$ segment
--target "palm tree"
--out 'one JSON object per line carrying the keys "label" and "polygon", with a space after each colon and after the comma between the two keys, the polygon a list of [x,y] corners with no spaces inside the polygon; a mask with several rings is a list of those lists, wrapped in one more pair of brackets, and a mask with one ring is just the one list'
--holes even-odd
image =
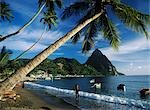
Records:
{"label": "palm tree", "polygon": [[[10,38],[10,37],[20,33],[32,23],[38,16],[42,11],[46,5],[46,10],[50,10],[42,13],[44,13],[44,14],[50,11],[54,13],[51,14],[55,13],[55,9],[54,8],[56,4],[60,9],[62,7],[62,3],[61,0],[40,0],[38,1],[39,5],[39,9],[38,10],[30,20],[19,29],[16,31],[10,34],[3,36],[0,37],[0,42],[6,40],[4,39]],[[55,20],[55,17],[54,18],[53,22],[55,22],[56,18]],[[9,20],[7,16],[5,18]],[[53,19],[52,16],[51,19]],[[57,15],[53,15],[55,16]],[[2,17],[3,19],[3,16]]]}
{"label": "palm tree", "polygon": [[9,74],[5,71],[7,70],[8,72],[8,68],[6,68],[7,65],[10,59],[10,55],[12,54],[12,51],[6,49],[6,46],[3,46],[0,53],[0,77],[3,76],[4,76]]}
{"label": "palm tree", "polygon": [[3,21],[7,20],[8,21],[10,22],[10,19],[13,18],[12,11],[9,6],[10,5],[5,2],[2,2],[1,0],[0,5],[0,22]]}
{"label": "palm tree", "polygon": [[8,62],[10,58],[10,54],[12,54],[12,52],[11,51],[6,49],[6,46],[3,46],[0,53],[0,66],[5,66]]}
{"label": "palm tree", "polygon": [[[79,21],[79,23],[81,23],[92,16],[102,11],[103,11],[102,15],[95,20],[94,20],[90,23],[82,30],[72,37],[72,42],[75,43],[80,39],[80,35],[81,33],[85,33],[84,36],[82,52],[85,53],[91,49],[93,47],[95,39],[99,33],[102,34],[103,37],[110,42],[110,44],[114,49],[118,49],[118,48],[120,41],[119,34],[118,30],[113,22],[110,17],[108,9],[111,9],[113,14],[119,18],[126,26],[134,30],[134,31],[144,33],[147,38],[149,36],[146,30],[147,29],[146,24],[150,24],[150,16],[146,14],[143,14],[139,12],[125,4],[121,3],[121,1],[119,0],[83,0],[79,2],[77,2],[75,3],[66,8],[63,13],[64,13],[62,17],[63,20],[69,18],[70,16],[85,12],[85,15]],[[88,10],[86,13],[85,10]]]}
{"label": "palm tree", "polygon": [[[43,22],[43,24],[47,24],[48,25],[48,29],[51,29],[51,26],[54,25],[54,27],[57,23],[56,22],[57,19],[56,14],[54,11],[52,13],[50,10],[46,10],[48,11],[43,13],[44,15],[43,19],[42,17],[40,21],[41,22]],[[17,60],[27,52],[33,48],[42,38],[43,37],[46,30],[47,30],[47,26],[45,26],[45,28],[43,32],[36,42],[27,49],[17,56],[14,60],[15,62]]]}
{"label": "palm tree", "polygon": [[[83,50],[89,50],[91,42],[94,42],[93,38],[94,37],[92,33],[94,33],[91,31],[93,30],[88,28],[92,26],[97,24],[94,23],[100,24],[96,26],[96,27],[100,26],[102,31],[104,32],[104,35],[107,40],[110,41],[111,46],[117,48],[119,43],[118,37],[119,37],[116,31],[115,30],[113,23],[109,20],[106,11],[107,7],[111,7],[113,8],[115,12],[123,22],[137,31],[141,31],[144,32],[147,37],[148,37],[145,24],[148,23],[150,18],[149,15],[147,15],[143,14],[124,4],[123,4],[118,0],[84,0],[86,1],[76,3],[70,7],[69,7],[63,12],[66,13],[63,17],[64,18],[73,14],[78,13],[75,11],[83,11],[87,10],[88,11],[83,18],[84,19],[81,19],[79,24],[76,26],[74,28],[61,38],[56,41],[56,42],[52,44],[36,56],[25,66],[19,69],[13,74],[8,78],[1,83],[0,92],[1,96],[5,91],[10,90],[12,90],[17,82],[21,81],[25,76],[37,66],[44,60],[52,53],[56,50],[62,45],[70,39],[72,38],[74,39],[79,37],[73,37],[75,36],[79,36],[79,34],[78,34],[81,30],[86,28],[86,26],[88,26],[87,28],[88,34],[90,34],[93,36],[91,39],[90,35],[89,35],[86,34],[84,42],[84,46]],[[91,34],[88,32],[92,32]],[[94,12],[92,11],[93,9],[94,11]],[[78,4],[81,3],[80,5]]]}

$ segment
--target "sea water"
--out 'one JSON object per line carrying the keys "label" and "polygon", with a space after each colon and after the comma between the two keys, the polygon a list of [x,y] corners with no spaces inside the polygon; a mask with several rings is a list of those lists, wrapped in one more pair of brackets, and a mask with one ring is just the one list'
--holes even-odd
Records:
{"label": "sea water", "polygon": [[[139,91],[143,88],[150,88],[150,76],[142,75],[144,76],[121,76],[101,77],[92,77],[72,78],[64,78],[60,80],[39,80],[33,83],[27,82],[26,85],[29,88],[45,91],[51,94],[61,98],[65,101],[73,105],[74,105],[83,110],[100,110],[104,109],[109,110],[139,110],[143,109],[149,110],[150,106],[150,98],[149,96],[145,97],[140,97]],[[102,83],[102,88],[100,89],[95,89],[90,86],[94,85],[89,82],[93,79],[95,79]],[[80,90],[79,94],[80,96],[78,100],[75,99],[75,93],[73,89],[75,84],[77,84],[80,86]],[[117,86],[120,84],[125,84],[126,88],[125,92],[117,90]]]}

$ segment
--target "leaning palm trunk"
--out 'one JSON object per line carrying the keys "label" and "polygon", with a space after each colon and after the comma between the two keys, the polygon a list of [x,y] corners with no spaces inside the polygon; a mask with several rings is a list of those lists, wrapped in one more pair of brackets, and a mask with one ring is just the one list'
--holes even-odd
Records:
{"label": "leaning palm trunk", "polygon": [[52,53],[56,50],[62,45],[66,42],[73,36],[87,25],[91,22],[98,18],[103,12],[101,12],[92,17],[88,19],[84,22],[83,23],[78,25],[73,29],[61,38],[51,45],[36,56],[24,67],[23,67],[18,70],[8,78],[1,83],[0,90],[0,94],[2,97],[2,94],[9,90],[12,90],[19,81],[23,80],[24,77],[37,66],[44,60]]}
{"label": "leaning palm trunk", "polygon": [[40,9],[39,7],[39,9],[31,19],[24,25],[18,30],[17,31],[12,33],[5,36],[0,37],[0,42],[6,40],[4,39],[10,38],[10,37],[20,33],[34,21],[41,12],[45,6],[46,4],[45,2],[41,7]]}

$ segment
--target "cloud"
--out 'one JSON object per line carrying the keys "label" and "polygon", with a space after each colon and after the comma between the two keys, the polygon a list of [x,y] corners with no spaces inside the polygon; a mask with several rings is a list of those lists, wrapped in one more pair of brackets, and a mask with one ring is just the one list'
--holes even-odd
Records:
{"label": "cloud", "polygon": [[[43,33],[43,29],[36,28],[32,29],[29,28],[25,30],[21,33],[15,36],[13,36],[0,43],[0,47],[2,47],[4,44],[8,49],[15,50],[23,51],[25,50],[35,43],[41,35]],[[45,32],[43,37],[35,46],[32,50],[33,51],[38,51],[42,50],[58,39],[64,35],[60,32],[56,31],[48,31],[50,32]],[[14,32],[18,29],[18,26],[14,26],[9,28],[5,28],[2,30],[8,30],[6,34]],[[0,32],[2,33],[1,30]]]}
{"label": "cloud", "polygon": [[[106,40],[104,43],[102,37],[99,33],[99,36],[95,39],[97,42],[95,43],[96,47],[103,47],[100,49],[113,63],[116,62],[118,63],[114,65],[122,72],[127,73],[131,72],[136,73],[141,72],[141,74],[145,68],[146,73],[149,67],[148,56],[147,54],[150,53],[150,42],[141,37],[141,38],[136,39],[127,43],[123,43],[120,47],[118,52],[115,51],[111,48],[106,45]],[[6,34],[14,32],[20,28],[23,25],[36,13],[38,5],[37,0],[32,0],[28,1],[22,0],[16,2],[14,1],[7,0],[10,4],[15,13],[14,14],[16,15],[14,21],[12,21],[12,25],[3,23],[1,24],[0,25],[3,29],[0,29],[0,34]],[[29,47],[39,38],[43,31],[43,27],[44,27],[39,21],[41,14],[35,21],[20,34],[19,34],[0,43],[1,48],[4,44],[5,45],[10,49],[16,51],[23,51],[27,49]],[[74,27],[75,23],[77,20],[77,18],[71,19],[73,20],[62,22],[60,20],[60,24],[58,24],[57,30],[50,31],[46,33],[40,42],[30,51],[28,55],[32,56],[34,52],[37,53],[39,52],[57,40]],[[87,55],[83,54],[79,51],[82,47],[81,42],[84,39],[83,34],[79,42],[76,46],[76,47],[69,42],[68,42],[61,48],[61,52],[57,51],[53,55],[53,57],[63,55],[68,57],[69,55],[72,57],[76,57],[81,60],[88,57],[95,50],[91,50]],[[137,34],[133,34],[132,32],[127,30],[126,28],[122,28],[122,24],[116,24],[116,25],[121,31],[121,36],[123,36],[122,40],[125,42],[127,40],[132,38],[129,37],[137,38]],[[77,50],[78,55],[72,55],[73,50],[74,51]],[[67,1],[69,5],[72,2],[68,1]],[[99,42],[96,40],[101,40],[101,42]],[[126,70],[131,69],[128,71]]]}
{"label": "cloud", "polygon": [[148,71],[150,67],[150,61],[148,60],[150,57],[149,58],[150,50],[150,41],[144,38],[145,37],[140,37],[142,38],[139,38],[129,42],[129,41],[125,43],[120,46],[118,51],[115,51],[110,47],[100,49],[104,55],[106,55],[111,62],[117,67],[118,71],[119,71],[126,74],[131,75],[149,74],[150,72],[150,71]]}
{"label": "cloud", "polygon": [[21,34],[19,35],[19,39],[22,39],[29,40],[29,41],[38,39],[42,34],[43,33],[44,33],[44,37],[45,36],[43,40],[40,42],[45,43],[49,43],[54,41],[61,37],[62,37],[63,34],[61,32],[55,31],[44,31],[44,29],[36,29],[32,30],[34,29],[31,30],[29,29],[27,30]]}
{"label": "cloud", "polygon": [[140,62],[140,64],[136,63],[130,63],[130,64],[122,66],[119,67],[119,71],[128,75],[150,75],[150,70],[149,72],[150,65],[141,64]]}
{"label": "cloud", "polygon": [[[117,51],[114,50],[110,47],[99,48],[99,50],[101,50],[103,54],[107,56],[107,57],[113,64],[117,69],[118,71],[123,73],[127,75],[134,75],[149,74],[150,72],[150,71],[148,71],[150,67],[150,61],[147,59],[150,59],[150,41],[146,39],[143,37],[138,37],[138,38],[131,41],[129,41],[120,45],[119,50]],[[80,52],[82,51],[78,51],[76,52],[82,56],[84,56],[88,57],[93,53],[94,49],[87,52],[89,53],[85,55]]]}
{"label": "cloud", "polygon": [[117,61],[126,61],[131,60],[130,57],[130,56],[133,57],[135,56],[130,55],[142,51],[150,49],[150,44],[149,40],[145,40],[147,39],[140,37],[142,38],[137,39],[133,41],[131,41],[127,43],[125,43],[120,46],[118,51],[113,50],[111,47],[104,48],[100,49],[110,60]]}
{"label": "cloud", "polygon": [[[1,43],[0,46],[1,47],[5,45],[8,49],[12,50],[16,50],[23,51],[27,49],[32,45],[33,45],[33,43],[24,41],[25,40],[16,40],[12,41],[12,40],[8,42],[10,43],[7,42]],[[36,44],[34,48],[33,47],[32,51],[38,51],[42,50],[47,47],[46,45],[38,44]]]}

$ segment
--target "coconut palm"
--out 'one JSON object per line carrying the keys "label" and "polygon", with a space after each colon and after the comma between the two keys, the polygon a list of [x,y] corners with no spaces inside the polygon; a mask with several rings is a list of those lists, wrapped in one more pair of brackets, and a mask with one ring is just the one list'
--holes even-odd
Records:
{"label": "coconut palm", "polygon": [[[93,47],[94,43],[95,40],[99,33],[103,35],[104,39],[108,40],[110,44],[114,49],[118,49],[118,48],[120,41],[119,34],[118,30],[116,26],[111,19],[109,14],[110,10],[108,9],[111,9],[113,14],[119,18],[126,26],[134,30],[134,31],[144,33],[147,38],[148,38],[148,34],[146,30],[147,28],[146,24],[150,24],[150,16],[146,14],[143,14],[129,6],[125,4],[121,3],[121,1],[119,0],[83,0],[79,2],[77,2],[75,3],[66,8],[63,13],[62,19],[66,19],[74,15],[85,12],[85,15],[79,21],[79,23],[81,23],[92,16],[102,11],[103,11],[102,15],[95,20],[94,20],[89,24],[86,26],[84,30],[82,30],[72,37],[72,42],[75,43],[80,39],[80,35],[81,33],[85,33],[84,36],[82,52],[86,52],[85,53],[91,49]],[[86,13],[85,10],[88,10]]]}
{"label": "coconut palm", "polygon": [[6,49],[6,46],[3,46],[0,53],[0,66],[5,66],[9,60],[10,58],[10,54],[12,54],[12,52],[11,51]]}
{"label": "coconut palm", "polygon": [[[13,74],[8,78],[1,83],[0,92],[1,96],[5,91],[13,89],[16,83],[20,81],[31,71],[37,66],[51,54],[67,41],[72,38],[76,41],[75,39],[78,39],[79,34],[78,34],[82,29],[86,31],[83,50],[90,50],[90,44],[94,43],[94,38],[95,36],[93,31],[97,31],[95,30],[94,29],[101,29],[101,31],[103,31],[105,38],[109,41],[110,41],[111,46],[117,48],[119,43],[119,37],[116,31],[115,27],[108,17],[107,8],[111,7],[123,22],[137,31],[139,31],[144,32],[147,37],[146,27],[145,24],[150,22],[149,21],[149,15],[147,15],[143,14],[124,4],[123,4],[118,0],[86,0],[81,2],[77,2],[66,9],[64,12],[63,18],[65,18],[72,15],[81,12],[79,11],[83,12],[85,15],[80,21],[78,25],[74,27],[74,28],[61,38],[56,41],[56,42],[52,44],[36,56],[25,66],[19,69]],[[84,13],[84,11],[87,10],[87,13]],[[97,28],[97,27],[101,27],[102,28]],[[88,33],[89,35],[86,34]]]}
{"label": "coconut palm", "polygon": [[2,21],[6,21],[6,20],[10,22],[11,20],[12,17],[13,19],[12,11],[9,6],[10,5],[5,2],[2,2],[1,0],[0,5],[0,23]]}
{"label": "coconut palm", "polygon": [[50,30],[53,24],[55,26],[57,23],[56,24],[57,17],[55,12],[54,11],[50,11],[50,9],[47,10],[47,11],[43,13],[44,17],[42,18],[41,18],[40,22],[44,22],[42,23],[49,26],[48,27]]}
{"label": "coconut palm", "polygon": [[11,72],[10,68],[7,68],[7,65],[10,59],[10,55],[13,53],[11,51],[6,49],[6,46],[3,46],[0,53],[0,78],[2,79],[7,77],[12,71]]}
{"label": "coconut palm", "polygon": [[43,16],[45,17],[41,18],[40,22],[44,22],[42,23],[48,25],[48,26],[45,26],[45,28],[43,32],[36,42],[27,49],[17,56],[14,60],[15,62],[17,60],[27,52],[33,48],[42,38],[43,37],[45,32],[46,32],[47,28],[48,27],[48,29],[51,29],[52,25],[56,25],[57,24],[56,21],[57,19],[56,14],[53,10],[52,13],[48,8],[47,12],[42,13],[45,15]]}
{"label": "coconut palm", "polygon": [[[10,60],[10,55],[12,54],[12,51],[6,49],[6,46],[3,46],[0,53],[0,78],[1,76],[9,74],[7,72],[8,72],[8,68],[5,67],[7,66],[8,62]],[[6,72],[7,71],[7,72]]]}
{"label": "coconut palm", "polygon": [[[52,13],[51,14],[55,13],[55,6],[58,6],[60,9],[62,7],[62,3],[61,0],[40,0],[38,1],[39,5],[39,9],[38,10],[30,20],[19,29],[16,31],[10,34],[3,36],[0,37],[0,42],[6,40],[4,39],[10,38],[10,37],[20,33],[26,28],[37,18],[39,14],[43,11],[44,14],[49,14],[48,12],[54,12]],[[55,22],[56,18],[54,17],[52,18],[51,16],[51,21],[53,18],[53,24]],[[44,8],[46,6],[45,10],[50,10],[45,12],[44,9]],[[7,19],[8,19],[7,15],[6,18]]]}

